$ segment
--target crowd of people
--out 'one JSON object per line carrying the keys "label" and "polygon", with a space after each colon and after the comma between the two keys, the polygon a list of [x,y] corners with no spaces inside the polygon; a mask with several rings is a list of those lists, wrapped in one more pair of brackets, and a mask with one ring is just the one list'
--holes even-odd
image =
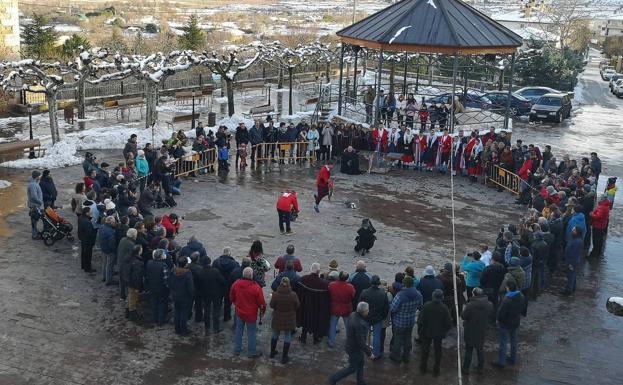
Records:
{"label": "crowd of people", "polygon": [[[456,324],[462,318],[465,348],[462,372],[469,376],[473,350],[478,357],[477,373],[484,371],[483,345],[489,328],[496,327],[499,333],[499,358],[491,364],[499,369],[517,362],[517,341],[521,318],[527,316],[528,304],[546,289],[556,274],[565,273],[567,282],[561,293],[572,296],[576,289],[576,273],[582,259],[601,257],[616,186],[609,182],[607,193],[596,199],[596,188],[602,165],[596,153],[578,163],[565,156],[559,163],[549,149],[523,144],[519,139],[512,147],[506,135],[492,130],[482,136],[475,132],[450,138],[445,130],[441,136],[429,132],[426,143],[439,143],[431,156],[424,157],[426,170],[464,172],[475,178],[481,171],[471,158],[455,155],[478,152],[478,162],[492,162],[519,175],[523,181],[519,203],[530,203],[529,213],[517,224],[504,224],[492,248],[482,243],[478,250],[466,255],[461,264],[443,263],[438,274],[434,266],[426,266],[420,275],[410,265],[387,281],[368,271],[364,262],[359,260],[353,270],[340,269],[335,259],[323,268],[319,262],[307,263],[310,272],[302,274],[304,264],[291,243],[274,263],[275,275],[271,282],[267,274],[272,268],[259,239],[253,242],[246,256],[237,262],[228,246],[213,260],[200,240],[192,236],[184,246],[177,241],[184,218],[173,213],[156,215],[153,208],[174,206],[172,196],[181,193],[181,183],[169,167],[185,144],[178,132],[157,151],[149,143],[140,150],[134,134],[123,150],[125,160],[113,169],[87,152],[83,165],[84,181],[76,184],[70,207],[77,218],[82,270],[93,275],[92,256],[96,244],[101,252],[101,280],[106,284],[118,287],[128,320],[137,320],[139,294],[146,293],[150,300],[150,317],[157,326],[165,324],[170,310],[177,335],[189,335],[188,319],[203,324],[205,333],[220,333],[233,316],[234,354],[241,355],[243,334],[247,331],[247,356],[255,358],[262,354],[256,343],[257,324],[261,322],[268,307],[272,309],[270,358],[276,358],[279,338],[283,338],[281,362],[287,364],[293,337],[300,328],[299,343],[306,344],[310,334],[315,345],[326,337],[328,346],[336,347],[339,319],[343,319],[349,366],[329,378],[332,384],[355,372],[359,383],[363,383],[364,356],[378,361],[385,353],[387,328],[392,327],[388,359],[395,364],[410,363],[414,328],[421,348],[420,373],[427,373],[431,344],[434,348],[432,374],[440,375],[442,341]],[[54,206],[58,194],[49,171],[33,171],[27,192],[30,211]],[[299,211],[295,192],[285,192],[277,205],[281,233],[291,233],[288,214]],[[368,253],[378,234],[369,220],[363,222],[354,250]],[[394,136],[380,125],[370,133],[375,151],[390,151]],[[330,164],[320,168],[314,209],[329,192]],[[249,132],[249,142],[257,141],[257,122]],[[329,161],[334,151],[329,146],[320,152]],[[244,141],[246,128],[237,130],[235,139]],[[221,145],[226,149],[229,138],[221,129]],[[32,219],[33,239],[39,235],[36,220]],[[267,302],[265,286],[272,290]],[[211,136],[198,133],[196,140]],[[510,355],[505,354],[510,339]],[[372,344],[366,342],[370,333]]]}

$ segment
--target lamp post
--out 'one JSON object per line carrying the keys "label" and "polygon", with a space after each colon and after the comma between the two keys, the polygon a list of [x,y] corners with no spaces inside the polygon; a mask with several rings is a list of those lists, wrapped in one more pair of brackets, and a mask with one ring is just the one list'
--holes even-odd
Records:
{"label": "lamp post", "polygon": [[192,95],[192,116],[191,125],[191,129],[195,130],[195,91],[193,88]]}
{"label": "lamp post", "polygon": [[[33,136],[32,119],[32,106],[29,102],[27,105],[27,109],[29,116],[29,137],[31,141],[33,140]],[[29,159],[33,159],[35,158],[35,154],[33,146],[32,148],[31,146],[29,155]]]}

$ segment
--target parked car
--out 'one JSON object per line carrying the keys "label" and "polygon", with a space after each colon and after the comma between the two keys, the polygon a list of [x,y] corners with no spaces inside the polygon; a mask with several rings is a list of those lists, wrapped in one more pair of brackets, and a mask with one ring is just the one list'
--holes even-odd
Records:
{"label": "parked car", "polygon": [[[464,98],[462,91],[457,91],[455,94],[459,99],[463,106],[467,108],[472,108],[487,109],[491,108],[492,104],[491,100],[485,97],[483,93],[473,90],[467,90],[467,98]],[[442,102],[448,104],[452,97],[452,93],[445,93],[427,99],[424,101],[428,104],[434,102],[438,104]]]}
{"label": "parked car", "polygon": [[530,111],[529,121],[533,122],[538,120],[542,121],[551,120],[560,123],[566,118],[570,117],[572,105],[571,104],[571,99],[568,94],[562,93],[550,93],[544,95],[534,103]]}
{"label": "parked car", "polygon": [[601,63],[599,67],[600,69],[600,76],[603,76],[603,72],[610,69],[614,69],[615,68],[607,63],[603,65]]}
{"label": "parked car", "polygon": [[611,77],[609,81],[609,87],[610,91],[614,93],[614,85],[618,80],[623,78],[623,74],[618,73],[612,76]]}
{"label": "parked car", "polygon": [[620,98],[623,97],[623,78],[618,80],[617,81],[613,87],[613,94]]}
{"label": "parked car", "polygon": [[[531,104],[529,100],[516,93],[511,93],[509,112],[510,116],[519,116],[523,115],[528,114],[531,108]],[[489,99],[492,103],[492,109],[505,111],[508,99],[508,92],[504,91],[492,91],[485,94],[484,96]]]}
{"label": "parked car", "polygon": [[601,76],[603,80],[609,81],[612,76],[616,75],[616,71],[613,69],[607,69],[602,72]]}
{"label": "parked car", "polygon": [[526,87],[522,88],[514,93],[517,94],[529,100],[533,104],[542,96],[549,93],[560,93],[560,91],[547,87],[533,86],[535,87]]}

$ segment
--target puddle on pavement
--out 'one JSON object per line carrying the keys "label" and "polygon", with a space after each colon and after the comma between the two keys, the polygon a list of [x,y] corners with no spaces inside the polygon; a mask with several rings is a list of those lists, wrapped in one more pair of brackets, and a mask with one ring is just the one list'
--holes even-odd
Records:
{"label": "puddle on pavement", "polygon": [[0,190],[0,246],[9,237],[13,236],[15,233],[15,229],[11,228],[6,222],[6,218],[10,215],[16,212],[26,205],[26,182],[29,175],[29,171],[15,170],[11,170],[1,169],[0,178],[10,181],[12,185],[6,188]]}
{"label": "puddle on pavement", "polygon": [[208,209],[201,209],[199,210],[187,213],[184,216],[184,220],[189,221],[203,221],[220,219],[221,217],[210,210]]}

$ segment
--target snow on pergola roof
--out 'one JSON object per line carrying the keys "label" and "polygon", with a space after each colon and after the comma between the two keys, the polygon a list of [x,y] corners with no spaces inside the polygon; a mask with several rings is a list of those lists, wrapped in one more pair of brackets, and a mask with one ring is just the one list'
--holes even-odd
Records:
{"label": "snow on pergola roof", "polygon": [[459,0],[402,0],[356,23],[337,32],[343,43],[391,51],[426,52],[455,54],[474,54],[513,53],[523,42],[521,37],[477,10]]}

